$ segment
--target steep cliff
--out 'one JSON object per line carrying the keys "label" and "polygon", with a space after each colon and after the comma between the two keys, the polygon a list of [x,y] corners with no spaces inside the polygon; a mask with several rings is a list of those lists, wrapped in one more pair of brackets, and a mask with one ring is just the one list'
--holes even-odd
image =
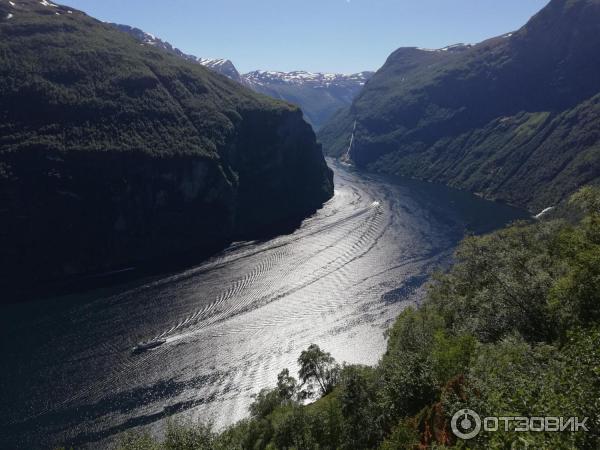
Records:
{"label": "steep cliff", "polygon": [[187,255],[203,256],[224,246],[233,239],[257,237],[277,231],[319,208],[333,194],[332,173],[327,167],[313,133],[296,107],[258,95],[203,67],[156,48],[140,44],[137,40],[75,10],[43,1],[0,2],[0,248],[0,285],[33,285],[60,278],[109,271]]}

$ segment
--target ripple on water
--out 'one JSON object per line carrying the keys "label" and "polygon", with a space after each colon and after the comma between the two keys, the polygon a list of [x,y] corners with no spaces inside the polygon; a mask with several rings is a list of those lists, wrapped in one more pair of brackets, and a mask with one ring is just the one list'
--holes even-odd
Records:
{"label": "ripple on water", "polygon": [[[335,163],[336,187],[334,198],[292,234],[265,241],[238,243],[205,263],[171,276],[164,277],[108,297],[88,295],[85,302],[73,304],[59,314],[36,316],[34,308],[17,308],[10,313],[26,324],[8,339],[23,343],[19,351],[7,350],[14,366],[0,378],[9,393],[1,409],[3,427],[11,448],[33,449],[53,444],[101,447],[124,430],[141,427],[160,432],[167,417],[211,420],[223,427],[245,416],[253,394],[274,384],[278,372],[286,366],[295,372],[298,353],[314,341],[344,362],[374,364],[385,349],[383,331],[403,308],[420,300],[429,271],[446,261],[470,219],[461,216],[447,199],[456,194],[445,188],[442,196],[429,186],[361,176]],[[132,356],[133,345],[154,339],[167,340],[163,346]],[[491,228],[520,215],[507,209]],[[49,337],[38,342],[36,335]]]}

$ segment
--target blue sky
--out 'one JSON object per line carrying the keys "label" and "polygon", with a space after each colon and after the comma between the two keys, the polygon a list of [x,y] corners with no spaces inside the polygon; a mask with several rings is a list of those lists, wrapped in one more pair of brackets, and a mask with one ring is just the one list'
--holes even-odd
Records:
{"label": "blue sky", "polygon": [[186,52],[202,57],[231,59],[242,73],[256,69],[289,71],[300,70],[350,73],[379,68],[391,52],[400,46],[414,46],[436,48],[459,42],[472,43],[517,29],[546,4],[547,0],[282,0],[63,0],[61,1],[102,20],[132,25],[154,34]]}

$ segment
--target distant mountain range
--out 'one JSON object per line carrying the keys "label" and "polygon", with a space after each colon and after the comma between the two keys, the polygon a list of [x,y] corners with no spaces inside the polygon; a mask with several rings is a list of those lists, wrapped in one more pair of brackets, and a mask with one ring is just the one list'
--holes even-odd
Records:
{"label": "distant mountain range", "polygon": [[298,105],[303,111],[306,119],[317,131],[338,110],[349,105],[374,73],[367,71],[349,75],[324,73],[314,73],[303,71],[284,72],[274,71],[255,71],[244,74],[240,74],[233,63],[226,59],[213,59],[201,58],[184,53],[169,43],[139,29],[127,25],[111,24],[118,29],[128,33],[144,44],[149,45],[169,51],[185,59],[199,63],[248,87],[260,93]]}
{"label": "distant mountain range", "polygon": [[319,130],[334,114],[342,108],[349,106],[371,77],[374,72],[363,72],[349,75],[321,73],[314,73],[302,71],[286,72],[264,71],[256,71],[241,75],[244,84],[257,92],[290,102],[301,107],[308,122],[312,124],[315,130]]}
{"label": "distant mountain range", "polygon": [[319,137],[329,155],[348,156],[358,167],[448,184],[487,197],[526,207],[537,212],[564,199],[581,185],[600,183],[600,0],[553,0],[518,31],[493,38],[475,45],[458,45],[436,50],[401,48],[394,52],[349,107],[339,112],[320,130]]}

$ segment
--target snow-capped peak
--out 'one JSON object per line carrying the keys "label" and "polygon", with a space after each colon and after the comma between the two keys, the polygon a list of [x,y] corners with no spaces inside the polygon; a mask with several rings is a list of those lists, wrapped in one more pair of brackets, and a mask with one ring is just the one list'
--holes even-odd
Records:
{"label": "snow-capped peak", "polygon": [[226,59],[218,59],[200,58],[196,58],[197,62],[208,68],[212,70],[228,77],[238,82],[242,82],[240,75],[234,65],[230,60]]}

